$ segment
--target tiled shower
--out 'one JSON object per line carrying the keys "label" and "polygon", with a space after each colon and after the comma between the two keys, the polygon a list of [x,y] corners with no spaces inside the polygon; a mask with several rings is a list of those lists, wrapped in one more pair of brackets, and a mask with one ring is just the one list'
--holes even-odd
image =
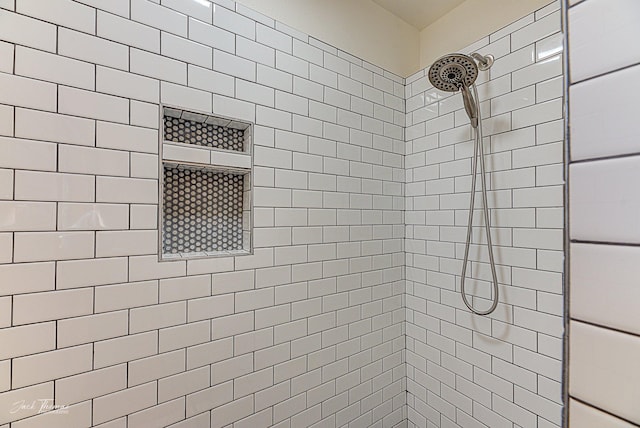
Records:
{"label": "tiled shower", "polygon": [[[559,4],[555,2],[461,50],[495,55],[495,63],[489,71],[481,72],[477,80],[486,152],[488,199],[501,300],[495,312],[488,316],[472,315],[459,296],[460,280],[469,206],[473,149],[472,130],[459,93],[447,93],[433,89],[424,70],[406,79],[406,241],[406,346],[408,419],[410,427],[544,427],[562,427],[563,285],[563,142],[564,138],[562,60],[563,42]],[[491,277],[478,191],[467,286],[477,308],[489,307]]]}
{"label": "tiled shower", "polygon": [[[612,197],[608,206],[582,217],[594,205],[583,170],[596,171],[598,196],[635,178],[631,118],[622,125],[625,148],[599,152],[586,136],[600,111],[570,106],[576,125],[567,150],[565,79],[572,84],[570,97],[588,105],[590,84],[612,104],[629,102],[623,88],[610,86],[618,75],[632,74],[640,56],[635,48],[620,62],[574,75],[589,43],[613,43],[616,34],[638,35],[632,19],[639,12],[636,0],[615,0],[622,8],[612,15],[603,0],[556,1],[459,50],[495,55],[495,64],[477,80],[485,137],[490,216],[501,296],[497,310],[489,316],[472,316],[458,295],[471,181],[472,131],[459,94],[434,90],[424,69],[405,78],[230,0],[0,0],[0,428],[212,428],[302,427],[631,428],[640,423],[634,356],[639,355],[632,299],[611,300],[625,310],[599,317],[581,288],[605,302],[603,271],[618,262],[617,288],[622,296],[633,296],[634,261],[637,225],[625,199]],[[467,286],[475,306],[488,306],[491,281],[478,192]],[[600,16],[626,24],[609,39],[589,30]],[[615,359],[615,352],[591,355],[587,348],[600,339],[628,357]],[[569,18],[571,72],[565,67],[563,19]],[[571,328],[577,335],[569,347],[565,333],[567,302],[572,295]],[[567,292],[566,235],[572,239],[571,294]],[[575,187],[566,194],[565,169],[569,160]],[[591,233],[613,211],[618,223]],[[567,229],[566,198],[575,207]],[[604,370],[594,358],[617,362]],[[575,419],[567,419],[568,394]],[[607,176],[612,161],[619,175]]]}

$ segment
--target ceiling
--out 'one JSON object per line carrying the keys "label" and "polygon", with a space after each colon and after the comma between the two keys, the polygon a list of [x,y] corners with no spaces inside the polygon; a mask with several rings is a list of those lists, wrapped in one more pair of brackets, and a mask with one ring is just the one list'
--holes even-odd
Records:
{"label": "ceiling", "polygon": [[373,0],[374,2],[419,30],[421,30],[434,22],[466,0]]}

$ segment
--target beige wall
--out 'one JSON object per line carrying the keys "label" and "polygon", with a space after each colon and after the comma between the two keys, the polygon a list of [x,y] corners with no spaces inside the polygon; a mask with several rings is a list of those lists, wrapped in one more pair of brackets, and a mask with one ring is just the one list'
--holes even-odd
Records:
{"label": "beige wall", "polygon": [[241,3],[270,17],[383,68],[404,77],[419,68],[419,31],[394,15],[369,0],[237,0]]}
{"label": "beige wall", "polygon": [[456,51],[547,4],[551,0],[468,0],[431,25],[420,31],[385,10],[370,0],[236,0],[266,15],[370,62],[402,76],[407,76],[429,65],[436,58],[446,53]]}
{"label": "beige wall", "polygon": [[540,8],[551,2],[551,0],[468,0],[420,32],[420,69],[427,67],[436,59],[441,56],[458,50],[495,31]]}

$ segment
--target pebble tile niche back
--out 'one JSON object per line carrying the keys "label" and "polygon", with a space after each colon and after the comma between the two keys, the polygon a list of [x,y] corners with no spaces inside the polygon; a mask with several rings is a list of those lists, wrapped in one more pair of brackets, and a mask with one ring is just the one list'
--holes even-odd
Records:
{"label": "pebble tile niche back", "polygon": [[251,254],[251,226],[252,222],[251,197],[251,171],[252,123],[164,106],[162,120],[160,177],[162,178],[159,211],[162,227],[159,246],[160,260],[172,260],[187,258]]}

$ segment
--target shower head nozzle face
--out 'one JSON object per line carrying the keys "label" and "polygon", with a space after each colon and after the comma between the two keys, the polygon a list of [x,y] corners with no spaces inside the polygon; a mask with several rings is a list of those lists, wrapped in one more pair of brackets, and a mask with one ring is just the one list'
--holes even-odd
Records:
{"label": "shower head nozzle face", "polygon": [[430,82],[438,89],[449,92],[456,92],[463,86],[470,87],[475,81],[478,75],[478,68],[474,60],[469,56],[462,54],[449,54],[435,61],[430,68],[428,73]]}

